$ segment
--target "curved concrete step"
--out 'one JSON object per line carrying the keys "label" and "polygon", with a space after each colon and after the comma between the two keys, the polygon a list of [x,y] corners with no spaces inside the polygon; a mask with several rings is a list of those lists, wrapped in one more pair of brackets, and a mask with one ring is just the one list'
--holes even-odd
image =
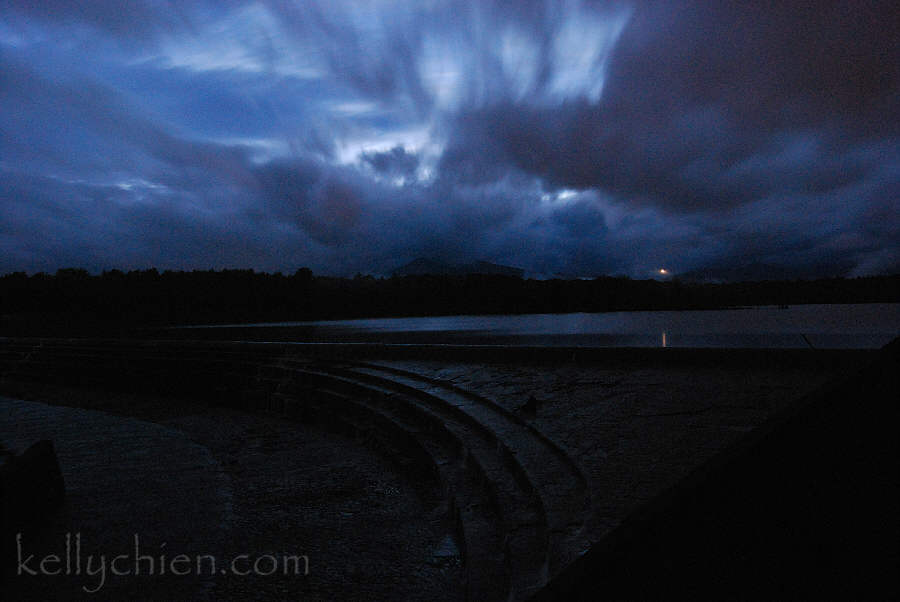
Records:
{"label": "curved concrete step", "polygon": [[[452,520],[456,526],[457,540],[465,561],[467,580],[466,588],[468,600],[507,600],[510,589],[510,573],[502,551],[503,533],[499,526],[500,522],[491,501],[482,488],[483,482],[470,468],[469,463],[461,463],[447,450],[428,437],[394,421],[392,417],[381,415],[418,439],[421,445],[432,457],[444,483]],[[375,414],[380,413],[353,397],[346,397],[347,401],[369,409]]]}
{"label": "curved concrete step", "polygon": [[274,394],[276,412],[280,404],[284,405],[283,413],[289,417],[300,409],[306,420],[336,427],[350,425],[346,434],[356,436],[383,453],[428,460],[438,475],[448,501],[450,518],[456,526],[458,544],[464,555],[467,569],[467,591],[470,600],[502,600],[510,598],[510,571],[504,552],[505,534],[500,527],[501,522],[496,514],[495,504],[486,493],[484,474],[474,469],[471,455],[461,457],[464,450],[459,440],[454,440],[448,430],[443,437],[435,437],[436,425],[427,421],[418,422],[391,412],[386,404],[379,404],[372,400],[381,396],[380,392],[326,374],[285,369]]}
{"label": "curved concrete step", "polygon": [[[577,536],[588,508],[587,486],[577,466],[562,450],[523,419],[492,402],[451,385],[390,367],[355,362],[315,361],[285,355],[285,349],[237,344],[213,345],[155,342],[121,342],[60,340],[0,345],[15,364],[15,377],[72,384],[100,384],[160,388],[211,396],[218,403],[254,410],[267,410],[291,417],[323,421],[325,426],[356,436],[371,438],[372,443],[420,468],[432,461],[452,496],[465,542],[494,542],[477,548],[468,545],[472,566],[495,567],[472,574],[471,591],[499,595],[501,589],[513,599],[524,598],[581,550]],[[452,450],[462,461],[447,462],[438,449]],[[484,535],[488,524],[500,535]],[[494,565],[508,563],[501,572]]]}
{"label": "curved concrete step", "polygon": [[421,429],[426,437],[443,439],[452,438],[465,453],[464,457],[466,465],[481,485],[488,490],[493,505],[503,525],[503,553],[508,561],[510,577],[510,599],[524,599],[545,583],[548,576],[548,530],[546,513],[531,483],[522,484],[522,479],[528,477],[516,462],[514,454],[480,425],[471,422],[465,414],[454,415],[445,408],[437,411],[400,387],[374,382],[333,368],[329,371],[317,371],[310,368],[295,368],[296,372],[311,385],[339,387],[348,394],[387,413],[410,429]]}
{"label": "curved concrete step", "polygon": [[441,460],[424,447],[414,435],[383,416],[337,393],[324,389],[308,390],[302,395],[275,394],[279,415],[306,423],[317,424],[329,430],[352,437],[391,458],[408,473],[414,475],[424,494],[423,499],[435,505],[443,498],[446,487],[442,481],[439,466]]}
{"label": "curved concrete step", "polygon": [[581,533],[589,513],[590,501],[586,478],[577,465],[563,450],[532,425],[496,403],[451,384],[392,367],[360,362],[331,362],[335,368],[362,375],[374,382],[389,382],[432,402],[436,399],[462,413],[492,431],[496,437],[512,450],[518,464],[522,466],[529,482],[533,483],[547,513],[550,535],[550,573],[555,573],[574,559],[588,544],[581,539]]}

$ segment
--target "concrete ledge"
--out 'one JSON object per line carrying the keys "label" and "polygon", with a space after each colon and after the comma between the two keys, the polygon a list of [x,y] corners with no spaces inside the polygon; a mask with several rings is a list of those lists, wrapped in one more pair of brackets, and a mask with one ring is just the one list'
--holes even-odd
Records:
{"label": "concrete ledge", "polygon": [[861,367],[874,359],[879,351],[863,349],[826,349],[690,348],[598,347],[413,344],[349,343],[297,343],[253,341],[169,340],[74,339],[46,339],[0,338],[0,344],[35,345],[79,345],[102,346],[110,351],[134,349],[173,349],[202,352],[222,351],[248,353],[263,358],[267,356],[301,355],[341,359],[397,359],[517,363],[543,363],[575,362],[586,364],[692,366],[708,366],[717,365],[754,367],[843,368]]}

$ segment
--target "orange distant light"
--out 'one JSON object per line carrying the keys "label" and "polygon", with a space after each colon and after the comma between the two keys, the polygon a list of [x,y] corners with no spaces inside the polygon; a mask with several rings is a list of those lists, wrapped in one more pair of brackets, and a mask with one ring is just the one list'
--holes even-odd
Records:
{"label": "orange distant light", "polygon": [[658,273],[662,275],[666,275],[669,273],[667,269],[661,268],[658,271]]}

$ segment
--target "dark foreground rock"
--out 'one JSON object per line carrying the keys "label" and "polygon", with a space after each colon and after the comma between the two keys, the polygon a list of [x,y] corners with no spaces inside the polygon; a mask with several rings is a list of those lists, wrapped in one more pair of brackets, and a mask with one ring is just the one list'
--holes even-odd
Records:
{"label": "dark foreground rock", "polygon": [[40,440],[32,445],[20,455],[9,457],[0,467],[0,543],[0,582],[11,569],[16,555],[16,538],[18,534],[26,535],[41,528],[47,516],[62,504],[65,496],[65,485],[53,444],[50,440]]}

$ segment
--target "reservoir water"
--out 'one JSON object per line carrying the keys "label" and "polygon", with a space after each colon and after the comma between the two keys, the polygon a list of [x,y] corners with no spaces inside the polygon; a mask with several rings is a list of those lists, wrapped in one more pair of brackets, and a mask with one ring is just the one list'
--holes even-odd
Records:
{"label": "reservoir water", "polygon": [[789,307],[765,306],[717,310],[673,311],[644,311],[589,313],[415,317],[181,327],[241,329],[250,339],[265,339],[267,332],[278,333],[278,339],[302,342],[354,342],[573,346],[626,347],[815,348],[878,348],[900,335],[900,302],[879,304],[799,305]]}

